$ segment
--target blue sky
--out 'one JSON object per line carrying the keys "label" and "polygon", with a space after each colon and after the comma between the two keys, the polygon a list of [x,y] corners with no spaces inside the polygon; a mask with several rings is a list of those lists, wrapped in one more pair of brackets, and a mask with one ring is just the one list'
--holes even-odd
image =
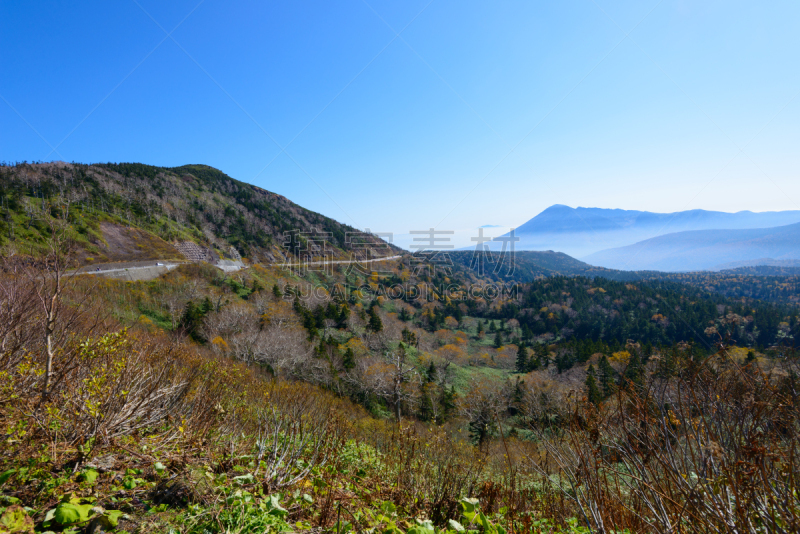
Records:
{"label": "blue sky", "polygon": [[458,231],[460,238],[481,225],[518,226],[551,204],[668,211],[699,208],[727,211],[800,209],[800,128],[800,33],[796,32],[800,3],[652,1],[474,2],[439,0],[310,2],[130,1],[111,2],[2,2],[0,15],[0,160],[133,161],[166,166],[205,162],[232,176],[284,195],[303,206],[358,227],[401,234],[431,227]]}

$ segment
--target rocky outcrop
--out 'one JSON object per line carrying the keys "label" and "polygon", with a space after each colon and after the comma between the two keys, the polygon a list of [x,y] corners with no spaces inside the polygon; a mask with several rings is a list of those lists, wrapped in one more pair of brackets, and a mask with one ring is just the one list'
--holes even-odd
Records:
{"label": "rocky outcrop", "polygon": [[201,246],[191,241],[179,241],[172,244],[187,260],[195,262],[203,262],[214,263],[219,259],[216,253],[209,248]]}

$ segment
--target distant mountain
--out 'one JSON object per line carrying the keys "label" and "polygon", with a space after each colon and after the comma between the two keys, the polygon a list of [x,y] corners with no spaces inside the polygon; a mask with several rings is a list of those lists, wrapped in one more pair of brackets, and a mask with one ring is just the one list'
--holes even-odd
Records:
{"label": "distant mountain", "polygon": [[649,239],[628,246],[604,250],[581,258],[588,263],[608,268],[626,270],[691,271],[704,270],[718,270],[732,264],[738,266],[750,264],[755,260],[766,258],[773,260],[800,260],[800,223],[772,228],[724,230],[704,230],[672,233]]}
{"label": "distant mountain", "polygon": [[[792,260],[795,266],[762,265],[739,267],[732,269],[723,269],[717,272],[724,276],[739,276],[743,275],[765,277],[787,278],[792,277],[796,279],[800,279],[800,261]],[[790,296],[796,302],[800,301],[800,291],[794,290],[789,290]],[[781,290],[786,293],[786,287],[782,287]],[[771,300],[768,298],[762,297],[762,300]]]}
{"label": "distant mountain", "polygon": [[758,267],[774,267],[779,268],[778,272],[784,274],[782,270],[800,269],[800,260],[796,259],[786,259],[778,260],[771,258],[759,258],[759,259],[739,261],[718,265],[713,268],[713,270],[735,270],[743,268]]}
{"label": "distant mountain", "polygon": [[[657,213],[642,211],[615,209],[571,207],[558,204],[548,208],[516,229],[514,234],[521,239],[515,245],[516,250],[556,250],[579,258],[606,249],[629,245],[661,235],[685,231],[719,229],[746,229],[774,227],[800,222],[800,211],[765,212],[759,213],[744,211],[733,213],[699,210],[693,210],[671,213]],[[503,244],[497,242],[489,244],[492,250],[499,250]]]}
{"label": "distant mountain", "polygon": [[661,273],[635,273],[618,271],[590,265],[560,252],[548,251],[524,251],[516,252],[512,255],[495,252],[455,251],[448,253],[455,270],[465,272],[474,278],[473,282],[477,282],[481,277],[500,282],[528,282],[542,278],[556,276],[573,276],[602,277],[617,280],[639,280],[647,276],[653,276]]}

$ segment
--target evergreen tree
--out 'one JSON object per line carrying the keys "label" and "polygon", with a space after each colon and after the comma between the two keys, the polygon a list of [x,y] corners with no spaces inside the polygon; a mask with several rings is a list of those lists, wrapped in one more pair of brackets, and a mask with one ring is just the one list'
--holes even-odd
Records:
{"label": "evergreen tree", "polygon": [[626,368],[624,374],[626,385],[631,385],[635,387],[640,387],[643,385],[644,375],[645,374],[644,365],[637,350],[633,350],[627,367]]}
{"label": "evergreen tree", "polygon": [[509,415],[513,416],[520,412],[522,407],[525,395],[525,382],[518,377],[515,384],[514,392],[512,396],[512,401],[509,407]]}
{"label": "evergreen tree", "polygon": [[594,366],[590,365],[587,372],[586,386],[587,390],[587,398],[589,402],[598,406],[603,397],[603,396],[597,383]]}
{"label": "evergreen tree", "polygon": [[598,377],[604,398],[611,396],[616,391],[615,372],[608,361],[607,357],[603,354],[598,366]]}
{"label": "evergreen tree", "polygon": [[424,382],[420,387],[421,392],[420,405],[418,416],[421,421],[430,421],[434,417],[433,402],[429,393],[430,389]]}
{"label": "evergreen tree", "polygon": [[342,304],[342,305],[338,307],[338,312],[335,317],[331,317],[337,322],[337,328],[341,329],[345,329],[347,326],[347,322],[349,318],[350,314],[350,309],[346,304]]}
{"label": "evergreen tree", "polygon": [[432,359],[431,361],[428,368],[426,372],[426,378],[427,382],[435,382],[437,375],[436,368],[434,363]]}
{"label": "evergreen tree", "polygon": [[343,356],[343,367],[347,370],[351,369],[355,367],[355,357],[354,353],[352,349],[348,347],[345,352]]}
{"label": "evergreen tree", "polygon": [[550,364],[549,352],[547,346],[543,344],[536,346],[536,358],[538,362],[537,368],[545,368]]}
{"label": "evergreen tree", "polygon": [[661,350],[661,357],[658,361],[655,373],[657,377],[665,379],[671,378],[677,374],[678,355],[676,347],[672,347],[671,351]]}
{"label": "evergreen tree", "polygon": [[200,310],[203,316],[204,316],[214,309],[214,308],[213,304],[208,296],[206,296],[202,303]]}
{"label": "evergreen tree", "polygon": [[555,358],[556,367],[559,374],[566,370],[571,369],[574,364],[574,359],[572,353],[568,352],[563,352]]}
{"label": "evergreen tree", "polygon": [[532,331],[528,328],[527,324],[523,324],[521,329],[522,333],[521,336],[523,340],[530,340],[533,336],[533,335]]}
{"label": "evergreen tree", "polygon": [[441,423],[451,418],[456,410],[456,402],[457,396],[454,385],[449,390],[445,387],[442,387],[439,402],[441,409]]}
{"label": "evergreen tree", "polygon": [[203,310],[204,306],[196,306],[192,301],[188,301],[181,317],[180,324],[181,328],[195,341],[199,343],[205,343],[206,339],[202,334],[202,321],[205,315]]}
{"label": "evergreen tree", "polygon": [[369,310],[369,320],[367,325],[368,329],[375,333],[379,332],[383,330],[383,326],[382,321],[376,310],[377,306],[371,306]]}
{"label": "evergreen tree", "polygon": [[404,328],[401,333],[401,337],[403,342],[410,346],[418,346],[418,342],[416,334],[408,329],[409,328]]}
{"label": "evergreen tree", "polygon": [[472,443],[482,449],[494,431],[496,427],[495,421],[492,413],[487,410],[484,410],[468,423],[468,430]]}
{"label": "evergreen tree", "polygon": [[520,344],[518,348],[516,360],[516,368],[517,372],[522,373],[526,372],[528,369],[528,351],[524,344]]}
{"label": "evergreen tree", "polygon": [[498,349],[502,347],[503,343],[502,335],[500,331],[497,331],[494,340],[494,347]]}

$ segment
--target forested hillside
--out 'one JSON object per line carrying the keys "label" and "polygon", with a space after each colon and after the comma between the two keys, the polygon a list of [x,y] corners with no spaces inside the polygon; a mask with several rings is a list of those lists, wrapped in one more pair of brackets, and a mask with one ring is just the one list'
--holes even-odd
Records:
{"label": "forested hillside", "polygon": [[[158,169],[153,167],[93,166],[3,168],[4,250],[27,255],[29,262],[5,253],[0,276],[0,532],[184,532],[188,534],[298,531],[415,534],[636,531],[730,531],[730,524],[747,524],[750,531],[778,532],[800,528],[796,454],[800,429],[797,405],[799,310],[790,300],[795,291],[781,276],[750,277],[736,273],[671,274],[601,271],[560,253],[523,253],[522,268],[510,273],[498,254],[457,253],[450,260],[433,253],[407,254],[367,266],[358,262],[285,268],[264,261],[230,273],[207,262],[186,262],[150,281],[126,281],[76,273],[70,268],[94,254],[143,245],[166,255],[173,241],[192,239],[223,251],[231,242],[255,258],[270,257],[285,209],[292,224],[328,223],[337,253],[343,256],[357,244],[338,241],[333,231],[349,229],[207,168]],[[734,293],[739,285],[774,302]]]}
{"label": "forested hillside", "polygon": [[[679,520],[685,505],[696,515],[709,508],[681,483],[683,471],[703,473],[706,442],[686,441],[687,450],[649,449],[663,465],[681,465],[637,474],[654,493],[623,492],[608,470],[640,466],[642,447],[696,428],[719,445],[724,462],[716,471],[726,492],[742,489],[735,470],[753,465],[741,446],[769,447],[778,458],[789,459],[797,421],[790,410],[798,319],[795,309],[767,304],[748,305],[671,282],[615,282],[600,278],[553,276],[525,284],[494,286],[474,275],[408,256],[382,264],[376,271],[341,264],[328,271],[291,271],[260,265],[230,275],[205,264],[189,264],[147,283],[80,276],[58,277],[56,250],[41,261],[51,274],[43,277],[35,264],[0,274],[0,289],[6,297],[0,312],[2,392],[0,422],[6,445],[0,453],[0,513],[6,523],[17,520],[22,532],[45,528],[67,532],[85,528],[143,532],[366,531],[425,534],[481,529],[492,534],[514,531],[589,532],[604,524],[650,532]],[[763,429],[779,420],[777,429],[761,435],[736,426],[741,397],[762,403],[751,424]],[[789,517],[780,505],[769,505],[769,515],[743,500],[735,508],[755,522]],[[37,291],[64,301],[51,320],[39,313]],[[558,481],[587,481],[614,500],[602,501],[591,492],[570,490]],[[652,505],[667,494],[671,499],[661,519],[630,511]],[[631,443],[631,432],[652,420],[672,422]],[[727,518],[704,512],[703,530],[719,530]],[[793,487],[779,487],[783,502],[797,502]],[[766,474],[759,491],[786,477]],[[584,506],[598,507],[594,516],[581,515]],[[590,470],[576,457],[591,454]],[[614,446],[619,458],[602,453]],[[622,406],[630,416],[616,416]]]}
{"label": "forested hillside", "polygon": [[606,276],[615,275],[622,272],[593,266],[585,263],[561,252],[547,251],[515,251],[511,252],[471,251],[455,251],[447,254],[456,269],[474,273],[480,277],[492,280],[509,282],[513,281],[526,282],[542,277],[555,276],[573,276],[577,275],[590,276]]}
{"label": "forested hillside", "polygon": [[792,267],[761,266],[755,267],[744,267],[720,271],[703,271],[683,273],[673,273],[654,271],[623,271],[592,266],[565,254],[551,251],[515,251],[512,255],[495,252],[480,253],[460,251],[448,254],[454,269],[468,279],[478,280],[483,279],[507,283],[525,283],[544,278],[556,276],[581,276],[591,278],[601,278],[616,282],[655,281],[675,282],[688,285],[702,292],[716,293],[725,297],[751,302],[755,300],[794,305],[800,304],[800,269]]}
{"label": "forested hillside", "polygon": [[[354,251],[364,254],[363,244],[371,244],[390,252],[390,248],[375,237],[362,235],[349,239],[356,229],[300,207],[282,196],[233,179],[216,169],[203,165],[164,168],[135,163],[103,164],[48,163],[44,164],[22,164],[0,167],[0,246],[12,246],[22,252],[41,249],[50,231],[47,222],[50,216],[60,216],[77,230],[77,242],[82,246],[84,262],[160,257],[177,252],[168,244],[178,241],[191,241],[216,251],[222,257],[229,256],[231,246],[240,254],[254,261],[278,261],[288,251],[322,256],[327,254],[341,258]],[[293,236],[284,248],[285,235]],[[149,254],[152,250],[160,251],[161,256]]]}
{"label": "forested hillside", "polygon": [[[800,305],[800,278],[795,269],[764,267],[748,267],[728,271],[714,272],[705,271],[686,273],[642,273],[642,279],[665,280],[691,285],[699,290],[718,294],[747,303],[755,301],[761,301],[787,304],[795,306]],[[795,274],[786,274],[794,271]]]}

